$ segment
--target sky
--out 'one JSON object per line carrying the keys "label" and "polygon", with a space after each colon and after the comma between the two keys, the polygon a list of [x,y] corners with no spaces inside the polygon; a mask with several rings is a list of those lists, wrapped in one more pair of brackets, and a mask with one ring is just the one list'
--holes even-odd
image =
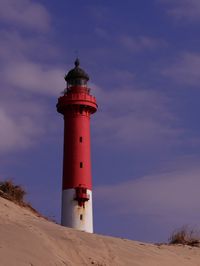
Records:
{"label": "sky", "polygon": [[0,94],[0,179],[11,179],[26,188],[28,201],[43,214],[60,223],[63,135],[63,120],[61,115],[56,112],[57,99],[65,88],[64,76],[74,65],[74,60],[78,56],[82,67],[89,73],[91,93],[96,96],[99,107],[91,119],[92,162],[94,206],[94,228],[96,233],[149,242],[166,242],[173,231],[185,225],[196,228],[200,227],[200,128],[199,124],[200,72],[200,0],[138,0],[134,1],[80,0],[75,1],[63,0],[58,1],[48,0],[0,0],[0,79],[1,83]]}

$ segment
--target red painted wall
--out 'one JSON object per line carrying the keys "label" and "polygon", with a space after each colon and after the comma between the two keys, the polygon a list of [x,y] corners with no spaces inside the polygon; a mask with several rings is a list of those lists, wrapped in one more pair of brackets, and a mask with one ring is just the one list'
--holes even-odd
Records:
{"label": "red painted wall", "polygon": [[[74,93],[72,92],[63,96],[58,99],[57,110],[64,115],[64,144],[63,167],[63,190],[77,187],[82,184],[85,188],[92,189],[91,161],[90,146],[90,115],[95,112],[97,108],[96,99],[87,92],[77,93],[77,88],[75,88]],[[82,142],[80,141],[80,137],[82,137]],[[79,166],[82,162],[82,167]]]}

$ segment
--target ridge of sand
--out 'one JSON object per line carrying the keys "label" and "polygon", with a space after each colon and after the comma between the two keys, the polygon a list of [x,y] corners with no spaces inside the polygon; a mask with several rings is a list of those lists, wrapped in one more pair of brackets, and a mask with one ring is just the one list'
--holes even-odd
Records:
{"label": "ridge of sand", "polygon": [[71,266],[87,265],[102,266],[164,266],[200,266],[200,248],[193,248],[186,246],[180,246],[156,245],[143,243],[129,240],[86,233],[63,227],[40,217],[33,213],[29,210],[21,207],[5,199],[0,198],[0,266],[62,266],[66,265]]}

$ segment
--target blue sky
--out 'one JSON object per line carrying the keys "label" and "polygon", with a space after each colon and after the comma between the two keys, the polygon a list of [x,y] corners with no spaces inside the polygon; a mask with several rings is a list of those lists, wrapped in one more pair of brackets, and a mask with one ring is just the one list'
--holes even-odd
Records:
{"label": "blue sky", "polygon": [[63,128],[63,119],[56,111],[57,99],[65,88],[64,75],[73,65],[74,59],[79,56],[82,67],[89,73],[91,91],[97,98],[99,109],[91,121],[94,198],[94,218],[95,232],[105,234],[138,240],[155,242],[166,241],[173,230],[183,225],[199,226],[200,216],[200,189],[200,128],[199,124],[200,72],[200,0],[187,0],[89,1],[17,0],[0,0],[0,78],[1,82],[0,99],[0,178],[12,178],[15,182],[23,185],[28,192],[27,199],[42,213],[58,221],[60,220],[60,212]]}

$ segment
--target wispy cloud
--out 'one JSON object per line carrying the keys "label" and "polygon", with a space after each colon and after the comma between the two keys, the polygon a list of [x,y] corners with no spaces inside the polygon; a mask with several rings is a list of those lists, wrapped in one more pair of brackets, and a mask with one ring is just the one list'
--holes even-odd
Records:
{"label": "wispy cloud", "polygon": [[136,52],[146,50],[152,50],[157,48],[160,47],[166,46],[168,44],[163,40],[161,39],[148,36],[136,36],[138,37],[127,35],[122,35],[119,37],[119,41],[124,47],[133,52]]}
{"label": "wispy cloud", "polygon": [[169,221],[177,226],[180,226],[184,224],[192,224],[199,223],[200,216],[199,211],[199,206],[200,196],[199,192],[200,180],[200,168],[198,162],[200,158],[184,158],[183,160],[179,160],[173,163],[173,169],[170,170],[170,166],[168,166],[168,172],[161,170],[156,174],[147,176],[122,183],[98,187],[95,192],[98,201],[109,209],[109,211],[124,217],[127,215],[140,215],[145,216],[157,223],[162,223],[163,227],[168,226]]}
{"label": "wispy cloud", "polygon": [[29,61],[16,61],[16,62],[4,65],[4,68],[1,74],[2,75],[2,79],[7,86],[11,86],[20,90],[22,89],[26,91],[32,91],[33,93],[46,94],[47,96],[58,95],[62,92],[65,86],[63,75],[64,69],[55,68],[44,64],[36,63]]}
{"label": "wispy cloud", "polygon": [[[47,31],[50,25],[50,16],[44,6],[35,2],[28,0],[24,0],[14,1],[10,0],[6,1],[1,1],[0,18],[1,22],[7,23],[3,30],[0,31],[1,36],[0,45],[0,75],[2,87],[0,91],[0,121],[1,125],[0,130],[0,156],[10,151],[25,149],[37,144],[48,130],[53,130],[51,126],[46,123],[49,113],[47,100],[40,96],[45,95],[49,98],[53,95],[58,95],[64,89],[65,85],[63,77],[64,71],[61,66],[56,66],[49,62],[55,59],[55,55],[59,54],[56,48],[49,41],[49,36]],[[28,28],[29,34],[24,34],[24,27]],[[45,31],[45,36],[41,35],[40,31]]]}
{"label": "wispy cloud", "polygon": [[28,28],[33,29],[39,31],[44,31],[49,30],[50,26],[50,16],[46,8],[42,5],[41,4],[34,1],[34,2],[30,0],[1,0],[0,7],[0,20],[10,25],[16,24],[16,26],[19,26],[23,28]]}
{"label": "wispy cloud", "polygon": [[154,37],[149,35],[138,35],[132,34],[116,33],[105,28],[101,27],[96,27],[94,31],[97,36],[102,39],[106,42],[115,42],[115,46],[119,45],[120,49],[122,48],[127,50],[128,51],[134,52],[136,53],[144,51],[152,51],[158,48],[160,48],[168,46],[168,43],[163,39],[158,37]]}
{"label": "wispy cloud", "polygon": [[48,58],[50,59],[59,56],[59,52],[57,48],[54,44],[50,42],[47,35],[41,35],[30,31],[30,35],[24,35],[20,29],[16,28],[15,30],[5,27],[4,30],[0,30],[0,36],[1,34],[0,43],[0,52],[1,62],[13,62],[17,60],[29,60],[27,59],[41,61]]}
{"label": "wispy cloud", "polygon": [[174,62],[162,71],[164,75],[169,77],[175,81],[182,84],[189,85],[198,86],[199,88],[200,80],[200,54],[196,53],[190,53],[186,52],[188,53],[184,53],[177,58]]}
{"label": "wispy cloud", "polygon": [[106,32],[108,31],[103,28],[97,27],[94,29],[94,33],[99,37],[106,40],[109,40],[111,36],[108,32]]}
{"label": "wispy cloud", "polygon": [[64,75],[64,67],[56,66],[49,64],[49,60],[54,59],[56,55],[59,56],[59,52],[57,50],[53,45],[49,44],[46,38],[44,39],[35,33],[28,37],[23,35],[19,29],[14,31],[6,29],[8,30],[0,31],[1,36],[0,45],[0,54],[1,64],[2,71],[0,72],[1,82],[7,87],[13,87],[19,90],[25,90],[48,95],[59,94],[63,89],[65,85],[63,77]]}
{"label": "wispy cloud", "polygon": [[109,8],[105,6],[99,5],[93,4],[95,5],[88,5],[86,9],[91,17],[93,17],[93,19],[97,22],[102,22],[100,23],[107,21],[111,19],[110,14],[111,16],[111,12],[110,8]]}
{"label": "wispy cloud", "polygon": [[46,125],[45,118],[48,114],[45,103],[40,104],[40,101],[37,103],[32,99],[21,96],[16,94],[13,92],[5,97],[1,94],[0,107],[0,125],[1,123],[0,132],[0,156],[6,152],[12,151],[17,149],[21,150],[32,146],[39,137],[44,134]]}
{"label": "wispy cloud", "polygon": [[176,119],[174,115],[170,110],[170,100],[163,95],[152,90],[141,89],[134,87],[125,88],[123,87],[119,89],[104,92],[101,88],[93,86],[95,92],[98,100],[103,111],[98,113],[95,118],[94,124],[95,128],[95,134],[99,141],[106,142],[107,144],[118,143],[117,147],[124,146],[128,146],[137,148],[142,147],[147,149],[151,146],[155,146],[155,143],[157,143],[156,147],[159,147],[158,143],[166,143],[162,141],[166,139],[169,146],[170,141],[174,141],[181,133],[180,129],[175,127]]}
{"label": "wispy cloud", "polygon": [[172,16],[178,19],[182,19],[180,20],[186,19],[191,21],[198,20],[200,19],[200,1],[198,0],[158,0],[158,1],[163,3],[166,4],[167,8],[167,13]]}

